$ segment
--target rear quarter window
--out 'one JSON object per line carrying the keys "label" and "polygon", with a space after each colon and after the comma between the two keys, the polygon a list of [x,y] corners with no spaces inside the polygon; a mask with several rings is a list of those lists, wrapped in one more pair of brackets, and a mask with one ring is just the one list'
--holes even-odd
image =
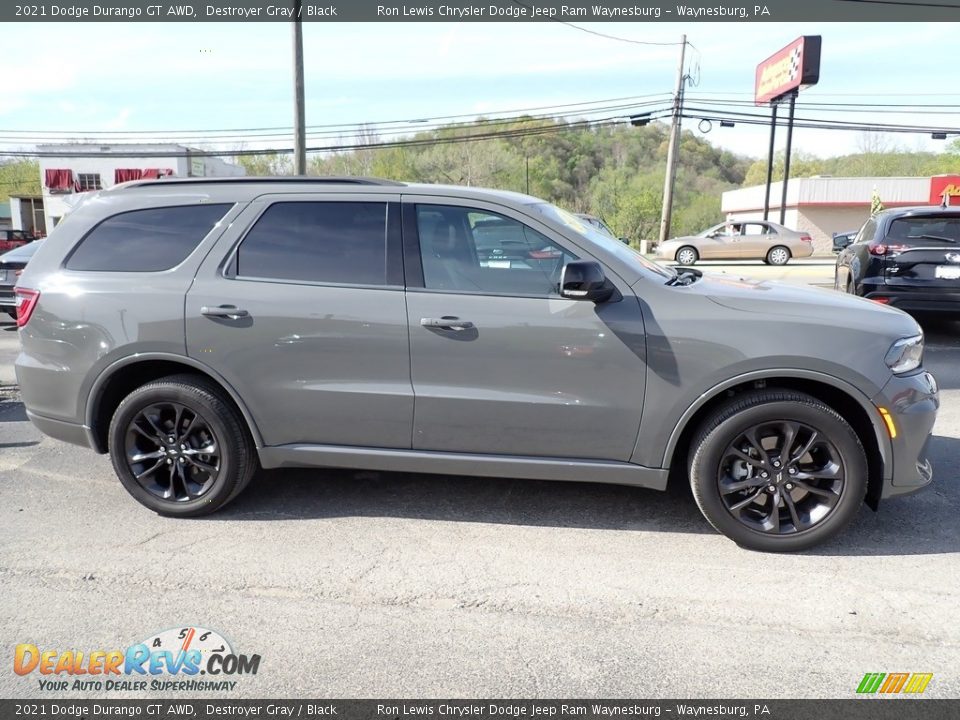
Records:
{"label": "rear quarter window", "polygon": [[183,261],[199,244],[231,208],[232,204],[204,204],[145,209],[121,213],[108,218],[97,225],[80,241],[68,258],[65,266],[67,270],[130,272],[155,272],[171,269]]}

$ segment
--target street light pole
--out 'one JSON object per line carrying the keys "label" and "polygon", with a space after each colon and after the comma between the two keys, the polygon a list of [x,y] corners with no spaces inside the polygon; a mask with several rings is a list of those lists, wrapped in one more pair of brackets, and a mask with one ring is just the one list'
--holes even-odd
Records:
{"label": "street light pole", "polygon": [[303,49],[301,15],[302,9],[302,0],[294,0],[293,44],[294,76],[294,175],[306,175],[305,114],[304,103],[304,82]]}
{"label": "street light pole", "polygon": [[664,186],[662,213],[659,240],[663,242],[669,239],[673,204],[673,194],[678,154],[685,77],[684,72],[685,50],[687,43],[686,34],[682,35],[680,59],[677,76],[676,91],[674,99],[673,113],[667,155],[667,163]]}

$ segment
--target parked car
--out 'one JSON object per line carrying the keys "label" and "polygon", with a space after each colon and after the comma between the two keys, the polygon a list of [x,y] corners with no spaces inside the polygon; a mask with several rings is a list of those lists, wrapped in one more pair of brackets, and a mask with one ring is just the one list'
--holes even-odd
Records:
{"label": "parked car", "polygon": [[838,255],[835,268],[835,289],[910,312],[960,314],[960,208],[925,206],[887,210],[871,217],[860,230],[855,241]]}
{"label": "parked car", "polygon": [[854,230],[852,231],[833,233],[832,238],[832,248],[834,253],[838,253],[852,243],[855,239],[859,231],[860,230]]}
{"label": "parked car", "polygon": [[33,241],[37,238],[29,231],[5,229],[0,231],[0,253],[4,253]]}
{"label": "parked car", "polygon": [[[38,248],[16,287],[21,348],[15,366],[27,415],[47,435],[109,454],[120,482],[139,503],[163,515],[186,518],[218,511],[242,491],[258,467],[335,467],[614,483],[662,490],[672,481],[690,483],[699,508],[714,527],[745,547],[776,551],[808,548],[837,534],[865,502],[876,510],[882,499],[916,491],[930,482],[933,472],[925,450],[939,403],[936,382],[922,367],[923,336],[915,320],[897,310],[828,291],[704,276],[696,270],[664,268],[548,202],[511,192],[357,179],[192,179],[136,181],[98,192]],[[509,236],[544,255],[507,266],[481,261],[477,239],[495,227],[501,245]]]}
{"label": "parked car", "polygon": [[811,235],[791,230],[779,224],[767,221],[732,221],[718,224],[696,235],[670,239],[660,244],[657,249],[657,257],[666,260],[673,260],[682,265],[691,265],[702,259],[706,260],[761,259],[770,265],[784,265],[793,257],[803,258],[813,255],[813,243]]}
{"label": "parked car", "polygon": [[0,311],[4,312],[16,319],[16,299],[14,293],[14,287],[23,269],[41,244],[41,241],[34,241],[11,250],[0,255]]}

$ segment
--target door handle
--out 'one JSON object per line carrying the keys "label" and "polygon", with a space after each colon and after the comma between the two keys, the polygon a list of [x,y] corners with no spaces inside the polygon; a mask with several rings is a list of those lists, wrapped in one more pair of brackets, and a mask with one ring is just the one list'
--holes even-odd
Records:
{"label": "door handle", "polygon": [[207,317],[222,318],[227,318],[235,320],[249,316],[249,312],[232,305],[222,305],[216,307],[202,306],[200,311],[202,315]]}
{"label": "door handle", "polygon": [[421,318],[420,323],[422,327],[436,329],[447,329],[457,331],[461,331],[474,328],[474,324],[469,321],[465,321],[453,316],[444,316],[440,319],[430,318]]}

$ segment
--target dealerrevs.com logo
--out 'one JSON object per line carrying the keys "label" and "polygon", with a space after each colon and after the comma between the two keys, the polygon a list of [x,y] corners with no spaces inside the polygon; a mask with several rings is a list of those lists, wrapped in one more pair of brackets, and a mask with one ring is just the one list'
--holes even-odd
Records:
{"label": "dealerrevs.com logo", "polygon": [[37,674],[40,691],[87,690],[94,691],[233,691],[237,684],[236,676],[254,675],[258,672],[261,658],[260,654],[248,655],[235,653],[230,643],[220,633],[200,627],[183,627],[162,631],[124,649],[103,650],[47,649],[28,643],[17,644],[14,653],[14,672],[22,677]]}

